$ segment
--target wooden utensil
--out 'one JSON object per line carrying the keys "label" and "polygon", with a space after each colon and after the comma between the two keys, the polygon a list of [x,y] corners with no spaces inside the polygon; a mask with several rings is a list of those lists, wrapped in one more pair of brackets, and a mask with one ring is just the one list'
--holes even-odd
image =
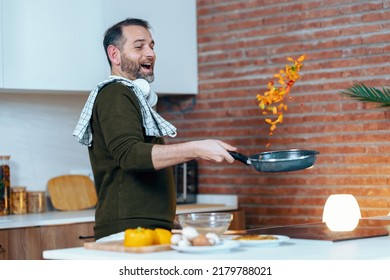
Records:
{"label": "wooden utensil", "polygon": [[125,247],[123,244],[123,240],[119,241],[115,241],[99,242],[88,242],[84,243],[84,248],[87,249],[98,250],[109,251],[118,252],[139,253],[147,253],[158,252],[162,251],[171,250],[170,244],[155,245],[138,247]]}
{"label": "wooden utensil", "polygon": [[97,202],[97,196],[95,187],[93,182],[88,176],[84,175],[61,175],[63,176],[54,177],[48,181],[48,191],[54,208],[58,210],[71,211],[78,210],[82,210],[94,207]]}

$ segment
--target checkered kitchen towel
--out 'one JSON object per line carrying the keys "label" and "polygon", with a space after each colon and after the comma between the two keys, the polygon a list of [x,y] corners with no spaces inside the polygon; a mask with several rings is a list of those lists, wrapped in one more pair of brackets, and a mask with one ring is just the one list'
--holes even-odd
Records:
{"label": "checkered kitchen towel", "polygon": [[120,82],[133,89],[138,99],[141,109],[143,121],[143,125],[148,136],[153,136],[160,137],[165,136],[176,137],[176,128],[171,124],[160,116],[151,106],[147,101],[147,100],[140,88],[130,80],[117,76],[109,76],[108,79],[98,84],[91,92],[82,111],[78,122],[73,132],[73,136],[75,136],[81,144],[91,146],[92,142],[92,134],[90,124],[90,120],[92,115],[92,111],[95,100],[98,93],[101,88],[106,85],[113,82]]}

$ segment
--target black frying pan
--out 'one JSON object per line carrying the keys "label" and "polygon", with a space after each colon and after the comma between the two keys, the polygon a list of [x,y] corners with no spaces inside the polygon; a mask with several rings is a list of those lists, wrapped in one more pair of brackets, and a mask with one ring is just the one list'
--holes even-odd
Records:
{"label": "black frying pan", "polygon": [[282,172],[295,171],[299,170],[306,169],[313,166],[317,156],[319,152],[314,150],[310,150],[290,149],[291,150],[270,151],[248,156],[235,152],[229,151],[233,158],[247,165],[252,165],[257,171],[264,172]]}

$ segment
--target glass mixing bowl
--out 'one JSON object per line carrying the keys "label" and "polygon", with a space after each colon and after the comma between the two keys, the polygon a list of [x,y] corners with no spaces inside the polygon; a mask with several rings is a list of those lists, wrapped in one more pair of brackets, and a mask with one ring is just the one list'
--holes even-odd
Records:
{"label": "glass mixing bowl", "polygon": [[223,234],[229,227],[231,222],[233,219],[233,214],[229,213],[221,212],[217,212],[215,213],[195,213],[179,214],[178,217],[179,222],[182,228],[187,227],[192,227],[196,229],[200,234],[205,234],[210,232],[215,233],[219,235]]}

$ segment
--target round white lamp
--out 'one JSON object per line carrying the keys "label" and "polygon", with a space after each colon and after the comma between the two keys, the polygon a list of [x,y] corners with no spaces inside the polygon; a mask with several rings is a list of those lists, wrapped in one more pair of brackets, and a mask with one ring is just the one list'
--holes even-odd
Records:
{"label": "round white lamp", "polygon": [[323,214],[323,221],[331,231],[350,231],[354,230],[357,226],[361,217],[360,209],[357,201],[353,195],[349,194],[336,194],[329,196],[325,204]]}

